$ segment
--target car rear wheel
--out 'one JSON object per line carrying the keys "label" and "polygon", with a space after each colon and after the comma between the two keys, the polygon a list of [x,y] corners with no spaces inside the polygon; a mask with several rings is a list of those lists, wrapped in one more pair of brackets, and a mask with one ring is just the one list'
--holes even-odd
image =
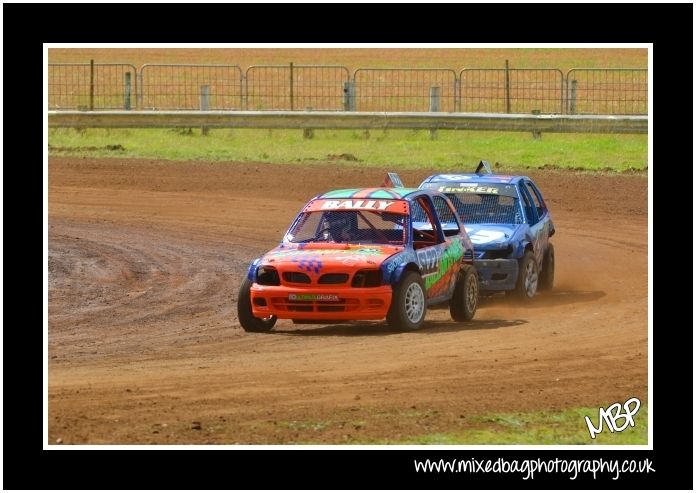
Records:
{"label": "car rear wheel", "polygon": [[555,257],[553,245],[549,243],[543,263],[542,267],[542,271],[540,276],[539,287],[540,290],[549,291],[553,289],[555,270]]}
{"label": "car rear wheel", "polygon": [[529,301],[534,297],[537,291],[539,281],[538,268],[536,260],[532,252],[528,250],[519,262],[519,270],[517,282],[515,289],[512,293],[517,298],[524,301]]}
{"label": "car rear wheel", "polygon": [[411,271],[407,271],[397,285],[394,286],[393,290],[391,306],[387,315],[387,321],[391,328],[395,330],[416,330],[420,328],[425,318],[426,310],[426,305],[424,284],[421,277],[418,273]]}
{"label": "car rear wheel", "polygon": [[478,305],[479,293],[478,279],[476,269],[470,265],[464,265],[459,274],[452,298],[450,302],[450,311],[452,318],[456,321],[469,321],[473,319]]}
{"label": "car rear wheel", "polygon": [[266,332],[271,330],[277,321],[277,317],[273,316],[266,318],[258,318],[253,315],[251,304],[250,290],[252,283],[248,278],[245,278],[240,288],[238,298],[238,319],[243,329],[247,332]]}

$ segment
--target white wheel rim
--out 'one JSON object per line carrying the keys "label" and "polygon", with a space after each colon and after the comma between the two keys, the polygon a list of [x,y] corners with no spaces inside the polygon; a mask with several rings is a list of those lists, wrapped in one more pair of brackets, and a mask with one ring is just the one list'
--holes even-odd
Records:
{"label": "white wheel rim", "polygon": [[534,261],[530,261],[527,265],[525,281],[525,287],[527,296],[531,298],[535,295],[537,289],[538,277],[536,266]]}
{"label": "white wheel rim", "polygon": [[472,276],[466,287],[466,302],[468,311],[472,311],[476,305],[478,296],[478,287],[477,283]]}
{"label": "white wheel rim", "polygon": [[405,299],[405,305],[407,318],[412,323],[416,323],[420,321],[423,315],[424,307],[424,294],[421,286],[417,283],[411,283],[407,289]]}

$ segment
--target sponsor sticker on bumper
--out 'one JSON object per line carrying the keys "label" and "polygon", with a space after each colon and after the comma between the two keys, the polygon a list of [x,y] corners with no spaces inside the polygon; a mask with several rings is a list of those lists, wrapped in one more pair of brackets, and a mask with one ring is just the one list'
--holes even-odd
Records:
{"label": "sponsor sticker on bumper", "polygon": [[292,301],[339,301],[339,296],[332,294],[289,294],[288,299]]}

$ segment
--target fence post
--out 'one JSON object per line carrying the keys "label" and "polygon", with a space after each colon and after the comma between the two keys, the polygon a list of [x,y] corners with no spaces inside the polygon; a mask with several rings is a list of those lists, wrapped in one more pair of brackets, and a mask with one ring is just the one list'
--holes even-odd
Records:
{"label": "fence post", "polygon": [[355,111],[355,87],[354,82],[346,81],[343,88],[343,103],[344,111]]}
{"label": "fence post", "polygon": [[[429,112],[440,112],[440,87],[436,86],[432,86],[430,89],[430,101]],[[433,128],[434,129],[430,129],[430,136],[431,140],[435,140],[437,137],[437,130]]]}
{"label": "fence post", "polygon": [[124,110],[131,110],[131,72],[129,71],[125,73],[124,97]]}
{"label": "fence post", "polygon": [[430,107],[429,112],[440,112],[440,87],[436,86],[432,86],[430,89]]}
{"label": "fence post", "polygon": [[246,87],[244,83],[244,73],[242,73],[241,68],[239,68],[240,74],[240,83],[239,87],[240,95],[240,110],[244,110],[246,109],[245,94],[246,91],[243,89]]}
{"label": "fence post", "polygon": [[290,62],[289,66],[290,68],[289,72],[290,96],[290,110],[292,111],[294,108],[294,85],[293,74],[293,62]]}
{"label": "fence post", "polygon": [[142,69],[138,72],[136,72],[136,109],[142,109],[142,96],[143,88],[142,73]]}
{"label": "fence post", "polygon": [[90,101],[89,107],[90,111],[94,111],[94,61],[92,58],[90,61],[90,91],[89,95]]}
{"label": "fence post", "polygon": [[506,113],[511,113],[510,92],[509,68],[509,62],[507,59],[505,62],[505,87],[506,109]]}
{"label": "fence post", "polygon": [[576,114],[576,102],[577,84],[577,80],[571,80],[570,88],[569,103],[569,114]]}
{"label": "fence post", "polygon": [[[303,131],[303,138],[306,139],[312,139],[314,136],[314,130],[311,128],[304,128]],[[309,112],[313,110],[313,108],[308,106],[305,110]]]}
{"label": "fence post", "polygon": [[461,82],[460,77],[455,74],[454,100],[454,112],[461,112]]}
{"label": "fence post", "polygon": [[[541,140],[541,133],[539,130],[533,129],[532,131],[532,135],[534,140]],[[533,115],[539,115],[541,114],[541,110],[537,109],[533,109],[532,112]]]}
{"label": "fence post", "polygon": [[[209,111],[209,95],[210,85],[200,85],[200,111]],[[205,126],[201,128],[201,135],[208,135],[209,128]]]}

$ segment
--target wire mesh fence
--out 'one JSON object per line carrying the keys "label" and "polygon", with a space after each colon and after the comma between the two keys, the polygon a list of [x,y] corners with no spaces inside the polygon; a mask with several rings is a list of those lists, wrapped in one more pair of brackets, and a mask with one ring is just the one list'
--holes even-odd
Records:
{"label": "wire mesh fence", "polygon": [[352,75],[347,67],[335,65],[256,65],[248,67],[244,73],[238,65],[145,64],[139,70],[131,64],[101,63],[81,63],[77,64],[48,64],[48,105],[51,110],[130,110],[296,110],[426,112],[453,112],[647,115],[648,105],[648,74],[646,69],[571,69],[565,76],[560,69],[491,69],[465,68],[458,73],[450,69],[380,68],[357,68]]}
{"label": "wire mesh fence", "polygon": [[462,112],[523,113],[531,113],[536,110],[542,113],[562,113],[564,108],[564,80],[562,72],[557,69],[463,69],[460,73],[460,107]]}
{"label": "wire mesh fence", "polygon": [[128,64],[106,63],[81,63],[77,64],[48,64],[48,108],[54,110],[80,110],[130,109],[135,107],[137,70],[135,66]]}
{"label": "wire mesh fence", "polygon": [[246,72],[246,109],[251,110],[343,110],[343,91],[344,85],[349,79],[349,72],[347,68],[342,66],[314,65],[290,65],[258,65],[249,67]]}
{"label": "wire mesh fence", "polygon": [[567,114],[617,114],[630,115],[647,114],[648,106],[648,72],[644,69],[571,69],[567,75]]}
{"label": "wire mesh fence", "polygon": [[140,79],[139,108],[149,110],[197,110],[201,109],[220,110],[242,110],[243,99],[242,88],[242,72],[240,67],[235,65],[185,65],[163,64],[147,64],[142,66],[140,73]]}
{"label": "wire mesh fence", "polygon": [[440,88],[433,92],[439,96],[439,108],[434,111],[451,112],[457,111],[457,79],[456,72],[450,69],[368,68],[359,68],[354,73],[355,111],[381,111],[424,112],[431,111],[431,103],[437,104],[431,97],[431,88]]}

